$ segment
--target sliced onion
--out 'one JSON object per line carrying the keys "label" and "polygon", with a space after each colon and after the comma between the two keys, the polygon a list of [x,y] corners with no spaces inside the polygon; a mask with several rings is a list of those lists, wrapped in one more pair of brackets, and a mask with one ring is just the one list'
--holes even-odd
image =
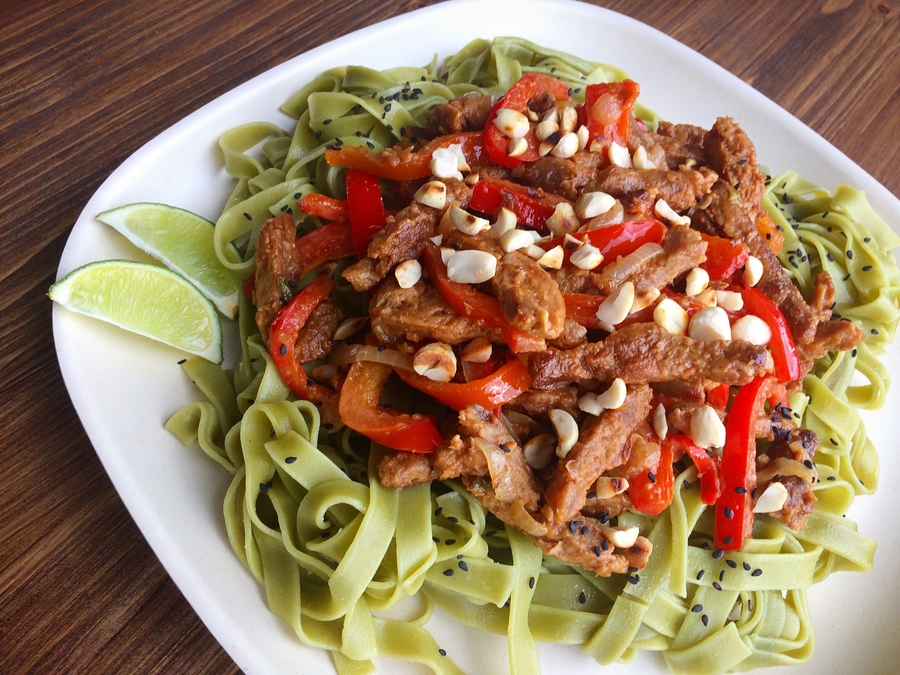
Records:
{"label": "sliced onion", "polygon": [[784,457],[778,457],[767,466],[757,472],[757,482],[761,485],[771,481],[774,477],[779,476],[785,477],[790,476],[796,476],[808,483],[815,483],[815,478],[813,473],[807,466],[795,459]]}
{"label": "sliced onion", "polygon": [[615,278],[620,279],[629,279],[633,277],[635,273],[651,259],[662,253],[664,249],[658,244],[651,242],[647,242],[631,253],[610,264],[609,268],[614,265]]}
{"label": "sliced onion", "polygon": [[380,363],[407,370],[413,370],[413,355],[405,354],[393,349],[381,349],[376,346],[355,344],[351,345],[345,344],[339,344],[334,346],[331,357],[331,363],[338,365],[348,364],[357,361],[368,361]]}

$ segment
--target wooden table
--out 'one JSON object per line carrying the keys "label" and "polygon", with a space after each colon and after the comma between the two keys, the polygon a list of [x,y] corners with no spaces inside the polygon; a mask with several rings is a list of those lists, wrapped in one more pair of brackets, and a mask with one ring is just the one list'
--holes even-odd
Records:
{"label": "wooden table", "polygon": [[[52,346],[50,303],[46,295],[72,224],[101,182],[133,151],[191,111],[273,65],[351,31],[431,3],[426,0],[251,2],[208,0],[187,3],[129,0],[79,2],[5,0],[0,9],[0,282],[0,412],[0,514],[0,673],[232,673],[238,670],[174,586],[129,517],[85,435],[65,391]],[[729,0],[696,0],[688,5],[646,0],[601,0],[597,3],[637,18],[678,39],[740,76],[830,140],[894,193],[900,195],[900,28],[898,0],[798,0],[788,3],[736,3]]]}

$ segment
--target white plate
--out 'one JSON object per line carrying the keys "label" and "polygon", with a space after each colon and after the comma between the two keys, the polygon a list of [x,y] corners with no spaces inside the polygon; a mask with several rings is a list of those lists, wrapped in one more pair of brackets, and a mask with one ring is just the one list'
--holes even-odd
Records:
{"label": "white plate", "polygon": [[[849,159],[784,110],[717,65],[661,33],[629,18],[592,6],[574,2],[458,0],[423,9],[353,33],[278,66],[203,107],[143,147],[114,172],[91,199],[73,229],[60,263],[59,276],[89,261],[115,257],[140,257],[126,241],[93,218],[100,211],[130,202],[157,201],[177,205],[215,220],[233,184],[223,171],[216,142],[222,132],[240,123],[267,119],[290,129],[290,120],[277,109],[296,89],[326,68],[352,63],[378,68],[428,63],[435,52],[446,57],[491,27],[590,59],[619,65],[642,85],[642,101],[670,120],[710,126],[718,115],[733,115],[756,143],[761,159],[774,173],[791,168],[830,189],[842,181],[864,189],[878,212],[889,222],[900,223],[900,202]],[[228,547],[222,520],[222,499],[229,477],[196,449],[186,450],[162,428],[169,415],[196,396],[177,364],[182,353],[54,307],[54,334],[62,373],[79,416],[119,494],[163,565],[213,634],[246,673],[333,672],[326,654],[304,647],[268,610],[259,588]],[[900,533],[895,516],[900,511],[899,456],[891,450],[900,429],[897,417],[884,413],[866,416],[871,436],[882,453],[882,485],[876,497],[858,499],[850,515],[880,543],[872,575],[837,574],[809,592],[819,645],[811,662],[801,668],[769,670],[773,673],[835,675],[853,672],[874,674],[894,672],[899,661],[900,584],[896,583],[895,562],[900,556]],[[476,633],[439,617],[432,624],[440,642],[467,673],[507,672],[504,639]],[[547,646],[540,650],[545,673],[600,672],[600,667],[574,647]],[[662,661],[646,654],[633,663],[602,669],[604,673],[663,673]],[[900,373],[898,349],[892,349],[889,368]],[[898,409],[898,388],[893,389],[885,409]]]}

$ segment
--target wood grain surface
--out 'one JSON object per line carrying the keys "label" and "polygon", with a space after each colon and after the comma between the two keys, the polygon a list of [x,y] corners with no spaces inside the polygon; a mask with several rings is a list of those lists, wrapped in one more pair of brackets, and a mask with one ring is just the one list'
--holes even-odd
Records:
{"label": "wood grain surface", "polygon": [[[289,58],[349,32],[432,3],[417,0],[266,2],[210,0],[182,3],[155,0],[1,0],[0,9],[0,335],[0,671],[5,675],[24,673],[233,673],[239,670],[198,619],[144,541],[105,474],[73,410],[59,372],[52,343],[50,302],[46,297],[69,231],[90,196],[120,163],[149,139],[223,92]],[[811,126],[897,195],[900,190],[900,0],[803,0],[771,2],[611,0],[596,2],[656,27],[724,66]]]}

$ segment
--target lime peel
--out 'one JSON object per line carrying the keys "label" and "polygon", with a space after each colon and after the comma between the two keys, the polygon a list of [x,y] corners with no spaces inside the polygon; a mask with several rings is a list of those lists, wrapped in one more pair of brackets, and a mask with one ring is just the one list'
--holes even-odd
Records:
{"label": "lime peel", "polygon": [[105,260],[87,264],[76,269],[50,287],[48,295],[53,300],[71,311],[93,317],[217,363],[223,361],[223,333],[219,316],[213,303],[191,282],[175,272],[161,266],[125,260]]}

